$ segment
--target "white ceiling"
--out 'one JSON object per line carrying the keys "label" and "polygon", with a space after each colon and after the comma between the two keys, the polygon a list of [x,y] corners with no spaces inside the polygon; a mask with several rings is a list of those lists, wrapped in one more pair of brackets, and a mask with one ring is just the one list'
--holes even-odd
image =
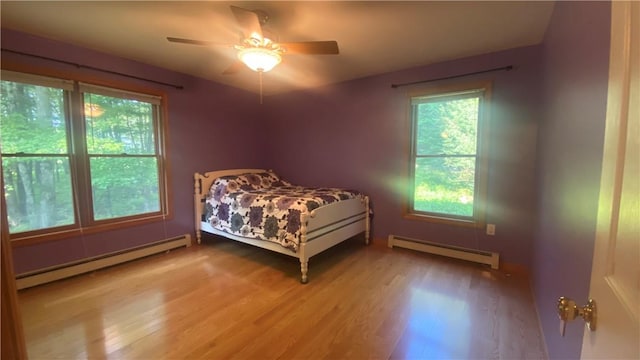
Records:
{"label": "white ceiling", "polygon": [[[231,45],[239,41],[238,28],[228,5],[266,11],[271,19],[266,26],[283,42],[322,40],[337,40],[340,50],[340,55],[285,55],[283,62],[264,76],[264,92],[269,94],[322,85],[469,56],[541,43],[553,9],[553,2],[531,1],[495,2],[473,1],[430,2],[424,1],[400,2],[395,1],[337,2],[320,1],[288,2],[255,1],[249,2],[124,1],[120,2],[105,1],[35,2],[2,0],[1,5],[1,26],[93,49],[256,92],[259,88],[257,74],[247,69],[236,75],[220,74],[235,60],[235,51]],[[219,42],[218,46],[200,46],[171,43],[166,40],[167,36]]]}

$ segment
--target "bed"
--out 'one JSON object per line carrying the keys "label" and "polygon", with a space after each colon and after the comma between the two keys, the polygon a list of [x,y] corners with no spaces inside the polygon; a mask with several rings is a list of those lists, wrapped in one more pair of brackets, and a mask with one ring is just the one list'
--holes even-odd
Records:
{"label": "bed", "polygon": [[258,169],[231,169],[194,174],[194,202],[196,237],[199,244],[202,240],[202,232],[216,235],[294,257],[300,259],[301,283],[308,283],[308,264],[311,257],[354,236],[364,233],[365,243],[368,244],[370,232],[369,201],[367,196],[352,190],[329,188],[307,188],[291,185],[270,170]]}

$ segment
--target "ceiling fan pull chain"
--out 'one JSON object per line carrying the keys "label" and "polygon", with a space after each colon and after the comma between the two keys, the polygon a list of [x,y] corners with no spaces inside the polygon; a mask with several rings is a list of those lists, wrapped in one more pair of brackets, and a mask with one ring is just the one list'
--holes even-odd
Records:
{"label": "ceiling fan pull chain", "polygon": [[263,71],[258,71],[259,75],[259,79],[260,97],[260,103],[262,106],[263,102]]}

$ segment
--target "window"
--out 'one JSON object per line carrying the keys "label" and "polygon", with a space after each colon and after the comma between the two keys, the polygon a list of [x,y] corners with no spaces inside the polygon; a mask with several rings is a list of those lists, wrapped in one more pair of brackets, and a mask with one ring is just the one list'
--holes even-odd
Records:
{"label": "window", "polygon": [[154,99],[144,100],[129,99],[130,96],[113,93],[107,89],[88,86],[84,84],[80,88],[83,93],[85,113],[85,135],[91,181],[92,209],[94,220],[101,220],[160,211],[159,157],[155,131],[157,115],[157,105],[153,105]]}
{"label": "window", "polygon": [[460,88],[447,91],[434,91],[421,93],[411,96],[412,145],[411,149],[411,192],[409,198],[409,214],[421,218],[483,227],[484,217],[486,171],[485,150],[487,102],[489,93],[489,86],[467,88]]}
{"label": "window", "polygon": [[95,227],[105,224],[161,217],[166,214],[164,158],[160,97],[82,83],[13,72],[3,71],[1,85],[0,120],[0,142],[5,195],[9,228],[12,238],[22,238],[44,233]]}

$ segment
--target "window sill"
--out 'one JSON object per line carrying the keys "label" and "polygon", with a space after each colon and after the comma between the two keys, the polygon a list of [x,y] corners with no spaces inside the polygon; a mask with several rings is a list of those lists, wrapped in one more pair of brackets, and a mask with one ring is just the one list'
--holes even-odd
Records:
{"label": "window sill", "polygon": [[412,213],[406,213],[402,215],[404,219],[421,221],[424,222],[443,224],[451,225],[470,228],[483,228],[484,226],[483,222],[479,221],[458,219],[444,217],[440,217],[431,215],[427,215]]}
{"label": "window sill", "polygon": [[164,215],[160,214],[141,218],[129,219],[79,228],[57,230],[53,230],[49,232],[33,234],[19,234],[10,235],[10,241],[13,248],[27,246],[63,239],[92,234],[147,224],[171,219],[171,215]]}

